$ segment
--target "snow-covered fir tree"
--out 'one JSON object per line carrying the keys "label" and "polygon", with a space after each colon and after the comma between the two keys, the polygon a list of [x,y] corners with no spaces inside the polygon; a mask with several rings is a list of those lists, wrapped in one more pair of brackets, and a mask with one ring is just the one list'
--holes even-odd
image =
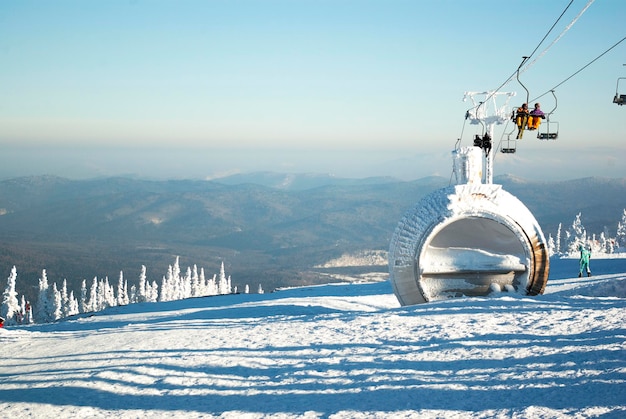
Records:
{"label": "snow-covered fir tree", "polygon": [[148,301],[147,300],[147,293],[146,289],[147,283],[146,285],[147,280],[146,275],[146,269],[145,265],[142,265],[137,288],[136,298],[136,302],[140,302],[139,303]]}
{"label": "snow-covered fir tree", "polygon": [[218,294],[222,295],[225,294],[230,294],[231,290],[230,291],[230,286],[228,282],[228,278],[226,276],[225,271],[224,264],[222,261],[219,275],[218,288]]}
{"label": "snow-covered fir tree", "polygon": [[210,296],[219,294],[217,283],[216,275],[214,274],[207,282],[207,287],[206,294],[204,295],[208,295]]}
{"label": "snow-covered fir tree", "polygon": [[40,323],[44,323],[49,322],[53,320],[53,315],[54,311],[53,307],[53,303],[51,300],[49,285],[47,277],[47,272],[43,268],[41,277],[39,279],[39,289],[37,303],[35,309],[35,321]]}
{"label": "snow-covered fir tree", "polygon": [[626,251],[626,209],[624,209],[621,219],[618,223],[617,232],[616,230],[615,242],[616,240],[615,246]]}
{"label": "snow-covered fir tree", "polygon": [[68,298],[68,316],[72,316],[78,314],[79,314],[80,310],[79,309],[79,301],[75,298],[74,293],[74,291],[70,291],[70,294]]}
{"label": "snow-covered fir tree", "polygon": [[193,267],[191,274],[190,295],[190,296],[195,297],[203,295],[201,290],[200,287],[199,277],[198,272],[197,265],[194,264]]}
{"label": "snow-covered fir tree", "polygon": [[163,302],[167,301],[171,301],[173,299],[174,291],[174,280],[173,269],[171,265],[169,265],[168,270],[166,274],[162,279],[161,287],[160,292],[159,301]]}
{"label": "snow-covered fir tree", "polygon": [[[181,273],[178,256],[174,264],[169,266],[167,275],[163,277],[163,281],[160,288],[156,281],[149,282],[146,277],[146,268],[143,264],[139,280],[139,286],[131,285],[130,290],[121,270],[116,288],[109,283],[108,277],[99,280],[95,276],[89,288],[86,280],[81,281],[80,298],[76,298],[73,291],[68,290],[67,282],[65,278],[60,289],[55,282],[51,290],[48,282],[47,273],[43,269],[39,284],[39,292],[35,320],[39,322],[48,322],[81,313],[100,311],[110,307],[118,306],[141,301],[150,302],[163,301],[209,295],[232,294],[233,288],[231,276],[226,274],[223,262],[221,263],[219,277],[215,274],[207,281],[203,267],[198,270],[197,264],[187,268],[184,277]],[[32,307],[24,300],[21,306],[13,311],[19,315],[19,323],[27,317],[32,321]],[[246,293],[250,288],[246,286]],[[262,293],[262,287],[258,287]]]}
{"label": "snow-covered fir tree", "polygon": [[192,268],[188,267],[184,276],[180,278],[181,286],[181,291],[179,297],[179,299],[183,299],[190,298],[192,295],[191,288],[192,278],[192,274],[191,269]]}
{"label": "snow-covered fir tree", "polygon": [[61,318],[69,316],[70,308],[70,304],[68,292],[67,287],[67,280],[65,279],[64,278],[60,292],[61,294]]}
{"label": "snow-covered fir tree", "polygon": [[16,315],[20,310],[19,302],[17,298],[16,286],[17,272],[16,268],[14,265],[7,280],[7,285],[4,291],[0,308],[0,316],[4,318],[6,325],[12,325],[17,323]]}
{"label": "snow-covered fir tree", "polygon": [[562,223],[559,223],[558,227],[557,232],[555,247],[555,253],[560,254],[561,250],[561,244],[562,236],[561,238],[562,230]]}
{"label": "snow-covered fir tree", "polygon": [[581,213],[578,213],[575,218],[568,232],[567,253],[574,254],[578,251],[579,245],[587,246],[587,234],[581,220]]}
{"label": "snow-covered fir tree", "polygon": [[100,306],[98,300],[99,296],[98,289],[98,282],[96,277],[94,277],[90,288],[89,295],[89,299],[87,305],[86,303],[86,308],[85,312],[93,312],[98,311]]}
{"label": "snow-covered fir tree", "polygon": [[59,291],[55,282],[53,283],[52,296],[53,315],[52,317],[54,321],[61,319],[63,315],[63,306],[61,292]]}
{"label": "snow-covered fir tree", "polygon": [[198,281],[199,293],[198,295],[203,296],[208,295],[208,288],[207,281],[205,275],[204,268],[200,268]]}
{"label": "snow-covered fir tree", "polygon": [[107,276],[104,280],[104,284],[103,286],[104,290],[104,294],[105,308],[113,307],[117,306],[117,298],[116,298],[114,289],[111,285],[109,281]]}
{"label": "snow-covered fir tree", "polygon": [[82,313],[89,311],[87,308],[87,302],[88,294],[87,290],[86,281],[84,278],[81,284],[81,288],[79,302],[79,312]]}
{"label": "snow-covered fir tree", "polygon": [[146,300],[149,302],[157,302],[158,300],[159,294],[158,285],[156,281],[153,281],[152,284],[150,294],[147,295],[148,299]]}
{"label": "snow-covered fir tree", "polygon": [[129,304],[128,287],[127,281],[124,280],[123,271],[120,271],[117,290],[116,304],[119,306],[127,305]]}

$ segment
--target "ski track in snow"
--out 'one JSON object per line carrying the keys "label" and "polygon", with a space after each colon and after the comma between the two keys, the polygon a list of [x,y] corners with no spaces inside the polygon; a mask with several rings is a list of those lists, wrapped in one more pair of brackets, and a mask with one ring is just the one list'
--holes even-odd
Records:
{"label": "ski track in snow", "polygon": [[388,282],[331,285],[288,289],[269,294],[232,295],[159,303],[135,304],[52,324],[0,329],[0,342],[5,356],[0,361],[0,410],[2,417],[155,418],[167,417],[234,418],[369,418],[374,417],[413,418],[512,418],[626,417],[626,273],[606,274],[584,279],[559,276],[559,266],[577,265],[577,261],[555,261],[556,279],[550,279],[544,296],[528,297],[503,293],[490,298],[455,299],[401,308]]}

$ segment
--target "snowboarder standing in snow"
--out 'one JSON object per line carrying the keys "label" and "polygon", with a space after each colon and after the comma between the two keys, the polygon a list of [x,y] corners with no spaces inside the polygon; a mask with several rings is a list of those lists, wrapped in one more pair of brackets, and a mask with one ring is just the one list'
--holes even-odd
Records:
{"label": "snowboarder standing in snow", "polygon": [[589,263],[591,255],[591,252],[587,249],[581,244],[579,245],[580,255],[580,268],[578,277],[581,277],[584,269],[586,272],[588,277],[592,276],[591,275],[591,272],[589,267]]}

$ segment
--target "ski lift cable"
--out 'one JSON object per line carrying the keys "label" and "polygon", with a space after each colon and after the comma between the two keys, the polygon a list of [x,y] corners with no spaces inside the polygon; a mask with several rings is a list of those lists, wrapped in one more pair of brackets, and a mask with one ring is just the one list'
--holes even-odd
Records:
{"label": "ski lift cable", "polygon": [[533,102],[555,90],[562,85],[581,72],[603,56],[609,52],[623,42],[626,38],[624,37],[602,53],[571,75],[559,83],[555,86],[539,96],[531,100]]}
{"label": "ski lift cable", "polygon": [[[521,71],[522,73],[528,70],[532,66],[547,53],[550,48],[560,40],[571,27],[572,27],[591,5],[595,0],[589,0],[588,2],[578,14],[552,42],[547,48],[543,50],[540,54]],[[531,56],[535,53],[539,46],[543,42],[554,27],[562,17],[572,3],[569,4],[537,47]]]}
{"label": "ski lift cable", "polygon": [[[526,61],[532,57],[557,24],[575,0],[570,0],[569,4],[565,8],[561,14],[554,23],[542,39],[537,45],[531,54],[527,58],[526,56],[524,60],[513,74],[507,78],[507,80],[503,83],[488,96],[483,103],[488,101],[494,95],[498,92],[512,80],[517,75],[518,75],[521,67]],[[482,104],[481,102],[476,108],[477,112]]]}

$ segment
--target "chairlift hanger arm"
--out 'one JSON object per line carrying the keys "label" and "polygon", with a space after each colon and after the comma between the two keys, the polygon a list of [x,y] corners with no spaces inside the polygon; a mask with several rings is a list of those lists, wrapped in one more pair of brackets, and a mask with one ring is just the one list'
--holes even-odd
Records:
{"label": "chairlift hanger arm", "polygon": [[521,68],[529,58],[530,57],[524,56],[522,61],[519,66],[516,73],[518,75],[516,75],[518,83],[523,87],[526,92],[526,104],[530,103],[529,102],[529,91],[523,83],[521,82],[519,77]]}
{"label": "chairlift hanger arm", "polygon": [[613,102],[621,106],[625,104],[626,102],[626,94],[620,94],[619,92],[619,88],[620,80],[626,80],[626,77],[619,77],[617,80],[615,98],[614,96]]}

